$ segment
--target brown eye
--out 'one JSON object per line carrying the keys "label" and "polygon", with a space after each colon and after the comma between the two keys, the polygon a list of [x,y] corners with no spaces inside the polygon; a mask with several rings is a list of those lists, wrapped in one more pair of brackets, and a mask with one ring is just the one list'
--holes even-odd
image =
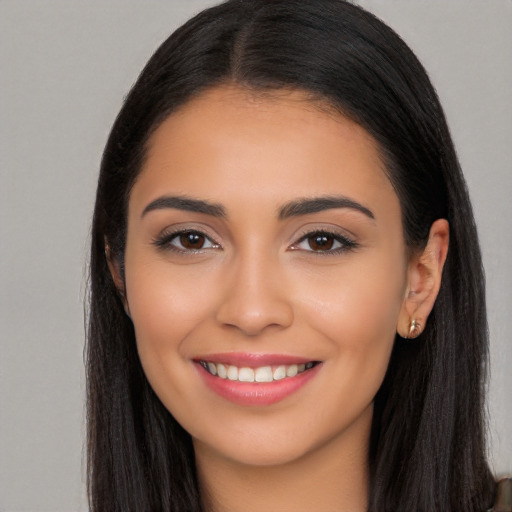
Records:
{"label": "brown eye", "polygon": [[340,234],[323,231],[314,231],[304,235],[300,240],[291,246],[291,250],[299,250],[309,252],[315,254],[327,254],[334,255],[349,251],[359,246],[356,242]]}
{"label": "brown eye", "polygon": [[166,232],[154,241],[155,245],[161,249],[170,250],[180,253],[192,253],[212,249],[219,249],[220,245],[215,242],[208,236],[200,231],[186,230],[176,232],[167,234]]}
{"label": "brown eye", "polygon": [[184,249],[193,250],[199,250],[203,248],[206,240],[206,238],[203,234],[195,232],[186,232],[179,235],[179,240],[180,244]]}
{"label": "brown eye", "polygon": [[333,236],[328,234],[319,233],[314,235],[307,238],[308,244],[311,250],[316,251],[326,251],[331,250],[334,244],[335,240]]}

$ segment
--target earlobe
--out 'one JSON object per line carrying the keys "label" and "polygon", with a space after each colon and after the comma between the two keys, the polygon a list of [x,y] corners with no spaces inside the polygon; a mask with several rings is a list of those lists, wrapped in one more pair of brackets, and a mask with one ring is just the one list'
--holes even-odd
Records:
{"label": "earlobe", "polygon": [[105,242],[105,256],[107,261],[108,267],[118,294],[123,304],[126,314],[131,318],[125,291],[125,285],[121,270],[119,261],[116,259],[107,242]]}
{"label": "earlobe", "polygon": [[398,321],[397,332],[402,338],[415,338],[423,332],[429,315],[432,310],[440,288],[443,268],[447,257],[449,241],[449,225],[446,219],[438,219],[432,224],[426,246],[421,252],[412,256],[408,266],[407,277],[407,289]]}

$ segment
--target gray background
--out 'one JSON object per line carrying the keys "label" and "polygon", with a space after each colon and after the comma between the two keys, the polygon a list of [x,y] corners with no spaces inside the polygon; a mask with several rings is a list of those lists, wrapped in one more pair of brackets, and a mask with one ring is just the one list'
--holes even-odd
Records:
{"label": "gray background", "polygon": [[[79,2],[67,0],[0,0],[0,386],[0,511],[65,511],[86,510],[84,491],[84,453],[83,302],[88,231],[101,152],[110,127],[127,90],[152,51],[181,21],[213,2],[204,0]],[[512,2],[508,0],[365,0],[360,3],[384,19],[404,37],[427,67],[444,105],[474,203],[487,274],[492,373],[489,404],[490,416],[491,460],[496,473],[512,470],[512,371],[511,316],[512,264],[512,200]]]}

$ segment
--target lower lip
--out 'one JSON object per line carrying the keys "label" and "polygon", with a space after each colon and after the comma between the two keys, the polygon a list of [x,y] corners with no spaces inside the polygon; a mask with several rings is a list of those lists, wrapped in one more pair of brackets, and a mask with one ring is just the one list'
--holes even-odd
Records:
{"label": "lower lip", "polygon": [[222,397],[236,404],[248,406],[264,406],[276,403],[284,399],[299,390],[317,374],[322,364],[320,363],[312,368],[292,377],[266,383],[260,383],[256,382],[252,383],[229,380],[214,376],[199,364],[196,364],[200,375],[209,388]]}

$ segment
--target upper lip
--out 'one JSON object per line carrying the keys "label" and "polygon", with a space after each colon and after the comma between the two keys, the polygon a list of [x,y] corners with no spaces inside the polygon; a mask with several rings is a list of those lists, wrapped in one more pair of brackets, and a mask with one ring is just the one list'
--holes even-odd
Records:
{"label": "upper lip", "polygon": [[311,361],[317,361],[316,359],[306,358],[298,356],[283,354],[253,353],[243,353],[231,352],[229,353],[220,353],[210,354],[202,356],[194,357],[193,360],[217,363],[221,363],[241,367],[255,367],[278,365],[287,365],[307,363]]}

